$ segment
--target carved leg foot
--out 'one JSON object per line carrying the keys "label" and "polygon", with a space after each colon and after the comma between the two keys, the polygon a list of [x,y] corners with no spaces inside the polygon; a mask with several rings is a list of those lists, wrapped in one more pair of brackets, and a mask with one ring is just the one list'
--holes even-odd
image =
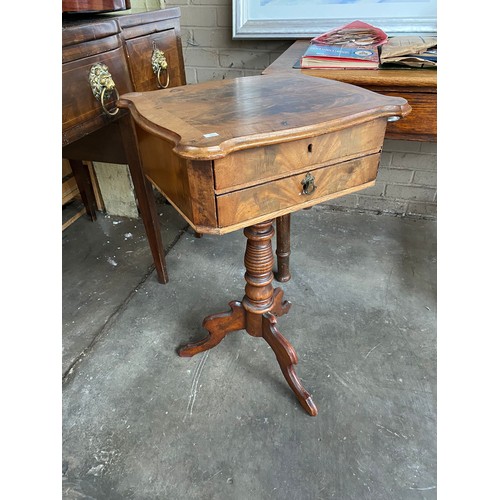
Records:
{"label": "carved leg foot", "polygon": [[245,311],[239,301],[233,301],[229,303],[231,311],[223,313],[211,315],[205,318],[202,325],[209,332],[208,336],[198,342],[188,344],[182,347],[178,350],[178,354],[182,357],[189,357],[212,348],[219,344],[226,335],[231,332],[245,329]]}
{"label": "carved leg foot", "polygon": [[284,291],[280,288],[276,288],[273,293],[274,297],[273,296],[274,303],[273,308],[270,312],[276,316],[279,317],[289,312],[291,304],[288,300],[283,300]]}
{"label": "carved leg foot", "polygon": [[293,365],[297,364],[298,358],[294,348],[276,328],[276,317],[272,314],[267,313],[263,315],[262,328],[262,336],[274,351],[282,372],[290,387],[294,392],[300,403],[309,415],[316,416],[318,412],[310,394],[304,388],[296,373]]}

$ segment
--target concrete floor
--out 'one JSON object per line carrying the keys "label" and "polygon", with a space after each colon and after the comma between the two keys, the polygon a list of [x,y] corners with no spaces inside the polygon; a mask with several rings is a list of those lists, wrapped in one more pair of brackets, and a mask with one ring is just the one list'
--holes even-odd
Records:
{"label": "concrete floor", "polygon": [[63,499],[215,499],[220,500],[281,499],[402,500],[436,498],[436,221],[340,212],[321,206],[292,215],[292,281],[281,285],[292,304],[289,314],[278,319],[278,327],[298,351],[297,372],[318,407],[320,415],[311,418],[303,411],[283,378],[273,353],[264,341],[239,332],[231,333],[217,348],[189,359],[176,356],[177,346],[205,335],[200,323],[206,315],[227,310],[228,301],[243,298],[243,256],[245,239],[241,231],[222,236],[205,236],[199,240],[170,206],[161,204],[160,210],[170,284],[158,284],[141,221],[100,215],[94,224],[82,217],[63,233]]}

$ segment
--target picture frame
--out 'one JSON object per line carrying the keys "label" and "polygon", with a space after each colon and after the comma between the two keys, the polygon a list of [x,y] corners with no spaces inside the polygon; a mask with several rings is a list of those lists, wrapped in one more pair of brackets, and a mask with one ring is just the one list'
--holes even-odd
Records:
{"label": "picture frame", "polygon": [[232,0],[233,13],[232,32],[233,39],[290,39],[311,38],[357,19],[382,29],[388,36],[405,35],[418,35],[435,36],[437,32],[436,6],[438,0]]}

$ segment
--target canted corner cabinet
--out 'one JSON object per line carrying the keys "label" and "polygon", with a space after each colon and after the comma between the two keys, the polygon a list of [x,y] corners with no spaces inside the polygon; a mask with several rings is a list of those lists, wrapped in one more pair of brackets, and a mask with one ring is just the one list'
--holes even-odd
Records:
{"label": "canted corner cabinet", "polygon": [[[126,112],[117,108],[116,103],[120,95],[133,91],[146,91],[185,85],[185,72],[180,33],[180,9],[176,7],[133,14],[81,14],[63,15],[62,24],[62,157],[70,161],[87,214],[92,220],[96,220],[96,201],[86,161],[128,164],[118,123]],[[153,212],[154,207],[146,205],[145,190],[149,189],[142,177],[131,171],[137,198],[159,276],[160,281],[166,282],[164,256],[154,256],[153,248],[160,248],[158,223]]]}

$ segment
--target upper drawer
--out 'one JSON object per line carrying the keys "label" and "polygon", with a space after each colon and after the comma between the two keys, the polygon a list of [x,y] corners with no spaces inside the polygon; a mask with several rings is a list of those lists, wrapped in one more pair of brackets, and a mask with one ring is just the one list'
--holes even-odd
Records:
{"label": "upper drawer", "polygon": [[368,154],[379,152],[382,147],[387,121],[384,118],[334,132],[314,137],[268,146],[237,151],[219,160],[214,160],[215,187],[219,194],[246,187],[275,179],[311,168],[343,161]]}
{"label": "upper drawer", "polygon": [[116,21],[110,19],[101,21],[97,20],[89,21],[75,21],[71,22],[67,21],[63,23],[62,32],[62,62],[65,63],[112,50],[122,45],[119,36],[120,28]]}
{"label": "upper drawer", "polygon": [[[123,109],[114,117],[108,116],[102,108],[101,103],[93,94],[89,81],[89,75],[93,65],[99,63],[107,66],[119,94],[124,94],[133,90],[129,79],[124,51],[121,47],[105,53],[70,62],[62,65],[62,117],[63,145],[70,143],[98,129],[123,114]],[[109,109],[113,109],[117,93],[113,92],[105,102]]]}
{"label": "upper drawer", "polygon": [[[180,43],[176,29],[171,29],[162,32],[127,40],[125,42],[134,90],[138,92],[156,90],[167,87],[173,87],[185,84],[184,68]],[[152,56],[155,48],[164,55],[167,65],[167,69],[159,72],[153,68]]]}

